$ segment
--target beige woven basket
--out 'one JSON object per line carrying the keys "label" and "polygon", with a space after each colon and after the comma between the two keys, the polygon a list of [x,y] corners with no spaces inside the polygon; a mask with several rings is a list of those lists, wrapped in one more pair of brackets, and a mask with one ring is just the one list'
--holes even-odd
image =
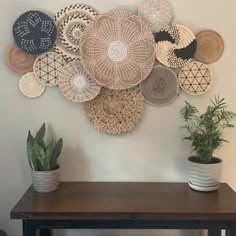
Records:
{"label": "beige woven basket", "polygon": [[191,95],[201,95],[205,93],[211,88],[213,81],[212,73],[211,72],[207,65],[204,64],[200,62],[194,61],[184,66],[180,71],[178,76],[180,85],[183,90],[187,93]]}
{"label": "beige woven basket", "polygon": [[116,135],[127,132],[133,129],[138,123],[141,119],[144,111],[144,99],[140,90],[138,86],[130,89],[119,91],[115,90],[111,90],[103,88],[98,96],[93,100],[85,104],[85,109],[87,117],[95,129],[110,134]]}
{"label": "beige woven basket", "polygon": [[89,26],[85,30],[81,38],[80,46],[81,52],[81,59],[83,64],[91,76],[101,85],[110,89],[120,90],[130,88],[136,86],[148,76],[152,69],[155,58],[155,43],[153,35],[148,26],[139,17],[129,13],[131,12],[115,10],[97,17],[95,21],[91,22]]}
{"label": "beige woven basket", "polygon": [[93,99],[99,94],[101,87],[102,86],[98,85],[96,81],[91,78],[85,70],[82,64],[78,61],[75,61],[68,63],[63,69],[60,75],[59,83],[59,87],[62,93],[68,100],[79,103],[89,101]]}

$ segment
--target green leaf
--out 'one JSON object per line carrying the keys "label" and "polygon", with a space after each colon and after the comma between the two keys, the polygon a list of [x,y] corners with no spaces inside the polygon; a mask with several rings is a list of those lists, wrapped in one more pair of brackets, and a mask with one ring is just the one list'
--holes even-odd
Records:
{"label": "green leaf", "polygon": [[51,166],[50,165],[53,153],[55,143],[54,145],[54,141],[53,138],[52,138],[48,146],[47,146],[45,154],[46,156],[47,163],[46,163],[48,171],[49,169],[50,171]]}
{"label": "green leaf", "polygon": [[55,167],[59,165],[57,164],[59,156],[60,156],[63,145],[63,140],[61,139],[63,138],[59,139],[54,148],[52,154],[51,163],[50,161],[51,167],[55,168]]}
{"label": "green leaf", "polygon": [[32,170],[34,170],[33,155],[33,143],[34,139],[30,132],[31,131],[28,131],[27,142],[27,151],[28,161],[30,166]]}
{"label": "green leaf", "polygon": [[46,144],[45,146],[44,139],[43,141],[45,135],[46,129],[45,123],[43,123],[43,124],[39,130],[36,134],[35,139],[40,146],[45,150],[46,148]]}
{"label": "green leaf", "polygon": [[36,140],[39,139],[43,139],[45,135],[46,129],[45,123],[43,123],[43,124],[39,130],[36,134],[35,138]]}
{"label": "green leaf", "polygon": [[33,149],[32,147],[33,153],[33,157],[37,159],[43,167],[44,168],[45,168],[45,164],[44,160],[46,156],[45,157],[45,153],[42,147],[38,144],[36,140],[33,140]]}

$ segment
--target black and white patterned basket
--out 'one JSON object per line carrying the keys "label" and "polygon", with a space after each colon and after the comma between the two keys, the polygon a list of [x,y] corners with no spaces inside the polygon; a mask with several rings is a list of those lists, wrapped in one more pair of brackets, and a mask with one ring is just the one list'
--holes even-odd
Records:
{"label": "black and white patterned basket", "polygon": [[27,11],[18,18],[15,22],[13,26],[13,35],[16,45],[25,52],[29,54],[40,54],[45,52],[49,50],[53,45],[56,39],[57,31],[56,26],[53,20],[49,16],[42,12],[38,11]]}

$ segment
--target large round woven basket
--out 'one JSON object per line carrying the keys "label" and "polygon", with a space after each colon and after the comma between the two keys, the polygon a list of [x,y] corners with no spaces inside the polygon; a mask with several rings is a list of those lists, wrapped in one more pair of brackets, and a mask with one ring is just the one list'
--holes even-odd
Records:
{"label": "large round woven basket", "polygon": [[127,132],[133,129],[138,123],[141,119],[144,111],[144,99],[139,87],[135,87],[130,89],[118,91],[116,90],[111,90],[103,88],[98,96],[93,100],[85,104],[85,109],[87,117],[95,129],[106,133],[115,135]]}
{"label": "large round woven basket", "polygon": [[110,89],[120,90],[130,88],[136,86],[148,76],[152,69],[155,58],[155,43],[153,35],[148,26],[137,16],[130,13],[131,12],[115,10],[99,16],[86,28],[81,38],[80,49],[81,47],[81,59],[83,64],[91,76],[93,78],[101,85]]}

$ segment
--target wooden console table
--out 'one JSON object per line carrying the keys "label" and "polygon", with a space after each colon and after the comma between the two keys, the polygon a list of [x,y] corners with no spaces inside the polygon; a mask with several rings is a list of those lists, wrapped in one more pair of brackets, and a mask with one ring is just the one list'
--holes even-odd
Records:
{"label": "wooden console table", "polygon": [[207,193],[191,190],[186,183],[121,183],[77,182],[65,182],[60,184],[59,190],[46,194],[34,192],[32,185],[11,211],[11,219],[21,219],[23,222],[23,236],[36,236],[36,231],[40,229],[40,236],[47,236],[52,235],[52,229],[207,229],[209,236],[217,236],[221,235],[221,229],[226,229],[227,236],[236,236],[236,193],[226,184],[221,184],[220,188],[216,191]]}

